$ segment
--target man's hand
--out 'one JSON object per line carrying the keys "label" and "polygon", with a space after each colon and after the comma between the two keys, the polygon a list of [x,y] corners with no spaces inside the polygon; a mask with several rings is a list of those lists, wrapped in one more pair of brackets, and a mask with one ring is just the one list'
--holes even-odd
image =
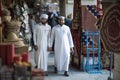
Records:
{"label": "man's hand", "polygon": [[48,51],[52,51],[52,47],[48,47]]}
{"label": "man's hand", "polygon": [[38,50],[38,46],[36,45],[34,45],[35,52],[36,51]]}
{"label": "man's hand", "polygon": [[74,49],[72,48],[70,48],[70,52],[73,56],[74,53]]}

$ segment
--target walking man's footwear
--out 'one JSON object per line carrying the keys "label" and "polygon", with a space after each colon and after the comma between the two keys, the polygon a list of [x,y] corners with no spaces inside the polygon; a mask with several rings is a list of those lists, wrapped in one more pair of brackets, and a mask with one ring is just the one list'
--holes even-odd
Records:
{"label": "walking man's footwear", "polygon": [[36,66],[33,68],[37,68],[37,64]]}
{"label": "walking man's footwear", "polygon": [[58,73],[57,67],[54,68],[55,73]]}
{"label": "walking man's footwear", "polygon": [[64,76],[69,77],[69,75],[67,71],[65,71],[64,74]]}
{"label": "walking man's footwear", "polygon": [[49,73],[45,72],[45,76],[48,76],[48,74]]}

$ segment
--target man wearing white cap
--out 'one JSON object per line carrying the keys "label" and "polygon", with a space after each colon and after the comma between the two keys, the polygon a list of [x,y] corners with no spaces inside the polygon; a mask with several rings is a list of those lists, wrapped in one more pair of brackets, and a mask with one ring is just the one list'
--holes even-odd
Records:
{"label": "man wearing white cap", "polygon": [[47,66],[48,56],[49,52],[47,51],[48,45],[50,41],[50,36],[51,28],[47,23],[48,15],[44,14],[41,14],[40,19],[40,23],[36,24],[34,31],[34,41],[35,47],[34,45],[35,53],[35,62],[37,66],[35,67],[43,69],[46,73],[47,71]]}
{"label": "man wearing white cap", "polygon": [[74,47],[72,38],[70,30],[68,26],[64,25],[64,19],[66,19],[62,16],[60,16],[58,21],[59,23],[59,24],[53,27],[51,34],[51,44],[49,50],[51,50],[52,49],[53,41],[55,41],[54,45],[55,59],[55,72],[57,73],[59,71],[65,71],[64,74],[64,76],[69,76],[68,71],[70,59],[70,51],[73,51],[73,47]]}

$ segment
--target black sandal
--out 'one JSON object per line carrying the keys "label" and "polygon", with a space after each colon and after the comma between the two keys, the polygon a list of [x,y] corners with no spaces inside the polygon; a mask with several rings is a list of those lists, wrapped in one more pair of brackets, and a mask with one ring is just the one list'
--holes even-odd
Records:
{"label": "black sandal", "polygon": [[63,73],[65,74],[63,75],[68,77],[69,75],[67,71],[66,71]]}

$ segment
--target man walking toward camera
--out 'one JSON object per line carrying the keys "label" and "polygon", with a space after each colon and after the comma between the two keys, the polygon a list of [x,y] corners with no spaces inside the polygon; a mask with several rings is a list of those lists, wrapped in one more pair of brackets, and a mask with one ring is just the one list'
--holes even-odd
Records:
{"label": "man walking toward camera", "polygon": [[[48,45],[50,41],[50,36],[51,28],[47,23],[48,15],[44,14],[41,14],[40,19],[40,23],[39,23],[35,26],[34,33],[34,44],[35,54],[35,58],[36,68],[40,68],[44,70],[46,73],[47,70],[47,68],[48,64],[47,66],[48,59],[48,55],[49,53],[47,49],[48,49]],[[46,74],[47,76],[47,73]]]}
{"label": "man walking toward camera", "polygon": [[68,72],[70,60],[70,51],[73,51],[73,47],[74,47],[72,38],[71,34],[70,29],[68,26],[64,25],[64,21],[66,21],[63,19],[66,19],[62,16],[60,16],[58,20],[59,24],[53,27],[51,34],[51,44],[49,50],[53,49],[52,48],[53,43],[54,41],[54,45],[55,59],[55,72],[57,73],[59,71],[64,71],[64,76],[69,76]]}

